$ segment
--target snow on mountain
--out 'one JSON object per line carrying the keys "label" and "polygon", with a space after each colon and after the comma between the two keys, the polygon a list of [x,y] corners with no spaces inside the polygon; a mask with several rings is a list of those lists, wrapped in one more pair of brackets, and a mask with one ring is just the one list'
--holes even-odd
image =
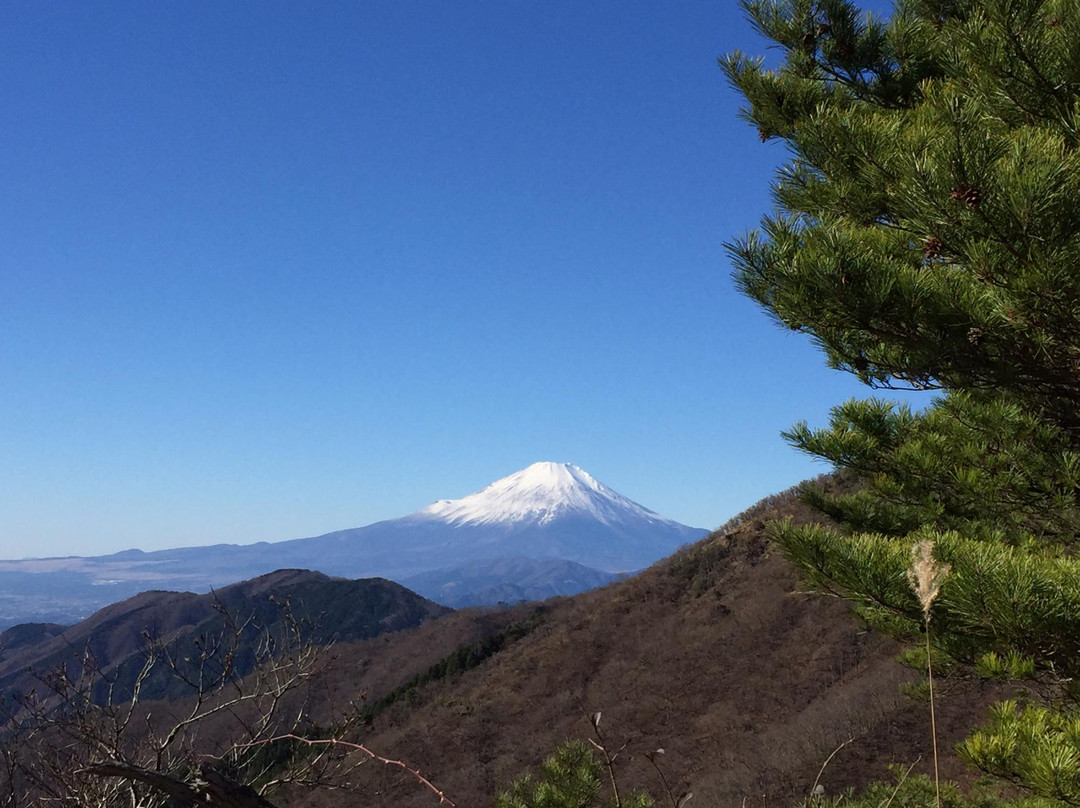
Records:
{"label": "snow on mountain", "polygon": [[580,467],[567,463],[539,462],[493,483],[478,492],[458,500],[441,500],[413,515],[416,519],[433,519],[455,526],[512,524],[526,521],[544,525],[566,516],[588,517],[608,526],[632,520],[671,525],[677,525],[623,496],[594,478]]}
{"label": "snow on mountain", "polygon": [[518,555],[535,559],[563,559],[606,572],[621,573],[641,569],[707,533],[664,518],[611,489],[578,467],[568,463],[540,462],[494,482],[478,492],[456,500],[442,500],[405,517],[321,538],[338,542],[330,553],[343,553],[363,545],[371,562],[381,555],[387,577],[396,578],[406,566],[431,570],[441,566],[452,567],[468,561]]}

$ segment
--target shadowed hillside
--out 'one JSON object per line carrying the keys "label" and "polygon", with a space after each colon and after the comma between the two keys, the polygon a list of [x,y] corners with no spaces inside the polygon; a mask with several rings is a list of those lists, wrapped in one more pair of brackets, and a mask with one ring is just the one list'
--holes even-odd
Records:
{"label": "shadowed hillside", "polygon": [[402,579],[403,585],[436,602],[455,608],[478,605],[513,604],[523,600],[536,601],[560,595],[572,595],[607,584],[624,576],[593,569],[564,559],[534,559],[519,557],[510,557],[473,562],[454,568],[439,570]]}
{"label": "shadowed hillside", "polygon": [[[147,646],[150,642],[171,643],[173,658],[180,662],[199,657],[195,645],[200,638],[215,637],[234,630],[226,626],[226,620],[237,624],[237,673],[246,673],[254,663],[254,648],[264,636],[280,634],[286,621],[295,621],[311,641],[322,644],[343,640],[354,640],[411,627],[449,611],[392,582],[383,579],[337,580],[320,573],[301,570],[281,570],[207,594],[149,591],[107,607],[68,629],[48,624],[32,624],[10,628],[0,636],[5,643],[0,650],[0,691],[8,696],[37,687],[37,674],[58,670],[61,666],[73,671],[88,655],[102,675],[101,686],[114,682],[113,699],[129,699],[132,684],[144,665]],[[157,665],[142,683],[142,699],[155,699],[190,692],[166,665]]]}

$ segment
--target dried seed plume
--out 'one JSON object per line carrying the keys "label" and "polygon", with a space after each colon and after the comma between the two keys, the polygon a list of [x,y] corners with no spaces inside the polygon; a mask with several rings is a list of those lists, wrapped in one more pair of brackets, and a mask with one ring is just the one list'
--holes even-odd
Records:
{"label": "dried seed plume", "polygon": [[923,539],[912,546],[912,563],[907,572],[908,579],[921,605],[925,622],[929,622],[931,608],[940,591],[942,585],[951,570],[951,565],[935,561],[933,557],[934,542]]}

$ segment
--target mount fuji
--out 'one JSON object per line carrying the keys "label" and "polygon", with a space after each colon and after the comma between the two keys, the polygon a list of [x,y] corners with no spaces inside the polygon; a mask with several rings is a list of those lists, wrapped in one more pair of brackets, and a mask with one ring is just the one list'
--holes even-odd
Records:
{"label": "mount fuji", "polygon": [[621,495],[576,466],[566,463],[541,462],[501,479],[460,500],[441,500],[406,517],[313,538],[280,543],[273,546],[286,554],[316,551],[320,560],[347,575],[374,569],[386,577],[395,578],[480,559],[513,556],[563,559],[603,571],[617,573],[639,570],[708,532],[668,520]]}
{"label": "mount fuji", "polygon": [[439,600],[439,593],[454,593],[441,599],[454,605],[485,600],[469,591],[501,592],[501,599],[571,593],[649,565],[708,532],[669,520],[626,498],[571,463],[540,462],[501,479],[462,499],[440,501],[404,517],[309,538],[247,545],[217,545],[148,552],[130,550],[106,556],[0,561],[0,626],[31,620],[65,621],[80,618],[103,605],[151,588],[205,591],[282,568],[304,568],[350,578],[379,576],[408,583],[412,578],[421,593]]}

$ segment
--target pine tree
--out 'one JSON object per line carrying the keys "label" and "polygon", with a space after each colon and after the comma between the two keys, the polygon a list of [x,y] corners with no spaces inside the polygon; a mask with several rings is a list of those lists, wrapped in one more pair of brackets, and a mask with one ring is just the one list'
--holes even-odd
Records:
{"label": "pine tree", "polygon": [[774,70],[738,52],[720,60],[724,71],[749,102],[744,114],[764,140],[782,139],[792,155],[773,183],[777,208],[756,231],[730,245],[739,286],[785,327],[810,334],[834,367],[851,372],[872,388],[938,389],[942,395],[923,413],[875,399],[839,405],[824,430],[797,424],[786,436],[799,449],[826,459],[863,484],[855,494],[835,495],[808,489],[806,498],[834,519],[840,527],[774,525],[774,536],[788,555],[823,589],[855,600],[870,623],[895,634],[916,639],[925,629],[919,602],[905,579],[913,543],[932,541],[936,558],[952,567],[934,606],[933,651],[987,676],[1039,679],[1042,702],[1000,705],[991,722],[967,741],[961,751],[974,765],[1058,803],[1080,806],[1080,610],[1080,506],[1080,22],[1080,5],[1072,0],[901,0],[888,20],[860,13],[848,0],[757,0],[744,6],[760,33],[781,47],[784,62]]}
{"label": "pine tree", "polygon": [[585,741],[575,740],[564,742],[541,764],[539,779],[527,774],[515,780],[509,789],[498,796],[494,808],[651,808],[653,800],[643,792],[633,791],[625,796],[604,793],[602,763]]}

